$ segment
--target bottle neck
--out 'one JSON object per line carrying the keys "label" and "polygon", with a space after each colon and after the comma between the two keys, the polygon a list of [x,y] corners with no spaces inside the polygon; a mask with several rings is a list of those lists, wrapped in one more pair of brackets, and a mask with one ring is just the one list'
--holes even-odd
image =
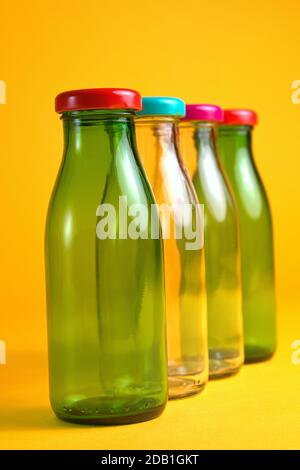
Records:
{"label": "bottle neck", "polygon": [[247,158],[252,159],[252,126],[221,126],[219,129],[219,141],[220,149],[222,154],[222,158],[224,161],[229,163],[229,159],[233,160],[240,155],[247,156]]}
{"label": "bottle neck", "polygon": [[[218,161],[219,160],[216,143],[217,130],[217,126],[213,123],[198,121],[182,121],[180,128],[181,134],[181,146],[183,151],[183,155],[192,155],[194,160],[189,162],[189,166],[192,167],[199,166],[203,158],[210,158]],[[190,145],[193,144],[193,151],[190,150]]]}
{"label": "bottle neck", "polygon": [[63,113],[62,117],[64,133],[64,151],[65,157],[75,157],[85,159],[96,154],[101,157],[101,150],[106,150],[113,156],[117,154],[118,147],[122,142],[135,148],[134,117],[134,113],[130,111],[110,110],[95,110],[90,111],[80,111]]}
{"label": "bottle neck", "polygon": [[153,187],[156,185],[162,168],[169,165],[177,165],[181,158],[178,149],[178,122],[177,118],[164,116],[160,117],[149,117],[145,116],[136,120],[136,126],[138,141],[138,148],[143,161],[144,166],[149,179]]}
{"label": "bottle neck", "polygon": [[140,132],[146,136],[148,133],[148,139],[151,139],[153,144],[157,150],[156,154],[156,158],[160,158],[164,156],[164,155],[177,153],[178,145],[178,122],[176,118],[170,117],[162,116],[164,117],[145,117],[137,119],[136,125]]}

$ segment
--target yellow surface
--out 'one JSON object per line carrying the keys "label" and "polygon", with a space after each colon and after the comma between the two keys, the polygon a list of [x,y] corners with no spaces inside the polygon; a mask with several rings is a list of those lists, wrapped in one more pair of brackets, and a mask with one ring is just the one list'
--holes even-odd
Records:
{"label": "yellow surface", "polygon": [[[290,359],[290,342],[300,337],[299,309],[296,304],[291,311],[286,300],[300,291],[299,272],[300,260],[299,183],[300,161],[300,105],[292,104],[292,81],[299,79],[299,36],[300,0],[204,0],[177,1],[173,0],[116,0],[109,2],[102,0],[28,0],[2,1],[1,5],[0,50],[0,79],[6,82],[7,103],[0,106],[0,209],[1,219],[0,242],[0,340],[6,341],[8,364],[0,367],[0,427],[8,430],[1,435],[0,446],[39,447],[176,447],[295,446],[300,442],[299,389],[300,366],[292,366]],[[54,96],[62,90],[94,86],[119,86],[135,88],[145,95],[176,95],[190,102],[213,102],[228,107],[250,107],[259,111],[260,123],[255,132],[255,149],[256,159],[271,201],[274,221],[280,334],[280,352],[272,362],[244,368],[241,374],[231,380],[211,383],[202,397],[170,404],[160,420],[126,428],[84,429],[57,423],[47,408],[46,370],[42,363],[33,359],[45,356],[46,340],[43,246],[44,219],[50,194],[62,154],[62,126],[53,109]]]}
{"label": "yellow surface", "polygon": [[275,357],[269,362],[245,366],[239,374],[233,377],[210,382],[203,394],[190,398],[169,402],[166,410],[160,418],[147,422],[133,425],[109,427],[82,426],[65,423],[53,416],[48,403],[46,360],[44,356],[34,355],[12,356],[7,366],[0,366],[1,381],[0,398],[0,449],[179,449],[296,449],[300,447],[300,366],[292,363],[292,342],[300,337],[300,324],[299,313],[294,305],[281,312],[279,349]]}

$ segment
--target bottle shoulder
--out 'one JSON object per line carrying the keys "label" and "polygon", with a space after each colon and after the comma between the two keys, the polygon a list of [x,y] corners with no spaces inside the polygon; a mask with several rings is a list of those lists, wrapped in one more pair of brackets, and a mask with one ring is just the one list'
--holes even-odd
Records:
{"label": "bottle shoulder", "polygon": [[154,199],[148,182],[141,167],[138,157],[127,149],[126,151],[122,152],[115,158],[106,158],[102,155],[98,155],[97,158],[86,159],[82,158],[80,162],[70,162],[70,158],[76,159],[75,155],[69,155],[64,158],[58,173],[52,192],[49,204],[47,220],[48,224],[53,221],[64,223],[64,219],[71,216],[83,220],[87,217],[95,217],[97,207],[101,204],[111,204],[118,208],[119,197],[126,197],[128,200],[128,205],[135,204],[144,204],[148,206],[154,203]]}
{"label": "bottle shoulder", "polygon": [[238,208],[241,214],[245,218],[252,219],[257,221],[261,219],[271,221],[271,214],[269,202],[265,188],[257,168],[253,160],[247,155],[239,155],[239,158],[235,159],[234,164],[225,166],[228,178],[233,189]]}
{"label": "bottle shoulder", "polygon": [[196,169],[192,177],[192,181],[194,185],[200,203],[204,204],[205,210],[208,216],[215,219],[220,222],[223,220],[236,217],[236,209],[233,194],[222,167],[216,156],[214,157],[200,160]]}
{"label": "bottle shoulder", "polygon": [[177,155],[166,155],[158,160],[151,182],[154,192],[155,197],[157,202],[163,204],[175,205],[179,203],[184,204],[191,204],[193,205],[198,204],[197,196],[192,183],[191,177],[184,164]]}

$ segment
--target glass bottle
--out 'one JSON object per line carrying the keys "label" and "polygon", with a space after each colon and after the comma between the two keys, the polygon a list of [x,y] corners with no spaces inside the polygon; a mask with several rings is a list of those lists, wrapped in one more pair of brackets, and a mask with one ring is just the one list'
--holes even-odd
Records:
{"label": "glass bottle", "polygon": [[167,373],[163,255],[160,233],[156,239],[147,238],[152,223],[149,217],[140,237],[128,237],[129,227],[139,229],[137,221],[130,210],[138,203],[148,210],[155,202],[138,157],[135,140],[134,114],[141,106],[141,96],[135,91],[123,89],[92,89],[61,93],[56,99],[56,111],[62,115],[64,134],[64,151],[62,163],[49,206],[46,228],[46,271],[50,388],[51,406],[58,417],[73,422],[103,424],[121,424],[147,420],[158,416],[164,409],[167,398]]}
{"label": "glass bottle", "polygon": [[189,176],[184,166],[178,150],[177,135],[179,118],[185,114],[185,105],[182,100],[170,97],[147,97],[142,100],[143,110],[138,113],[136,124],[138,148],[158,205],[163,229],[165,266],[167,329],[169,386],[169,398],[177,398],[199,393],[205,386],[208,376],[207,337],[203,246],[203,222],[201,218],[201,210]]}
{"label": "glass bottle", "polygon": [[245,358],[246,362],[250,362],[268,359],[275,352],[276,336],[275,298],[272,224],[270,208],[265,190],[253,158],[252,151],[251,137],[253,126],[257,125],[257,116],[255,112],[249,110],[237,109],[235,110],[226,110],[224,114],[224,125],[220,126],[219,139],[219,145],[223,165],[234,192],[237,204],[240,226],[241,254],[242,286]]}
{"label": "glass bottle", "polygon": [[223,173],[216,147],[216,124],[223,119],[222,109],[212,105],[186,105],[186,118],[180,124],[180,139],[183,156],[191,175],[200,203],[204,203],[204,243],[206,274],[208,331],[209,365],[210,377],[219,377],[237,372],[243,363],[243,338],[241,300],[239,242],[236,208],[232,194]]}

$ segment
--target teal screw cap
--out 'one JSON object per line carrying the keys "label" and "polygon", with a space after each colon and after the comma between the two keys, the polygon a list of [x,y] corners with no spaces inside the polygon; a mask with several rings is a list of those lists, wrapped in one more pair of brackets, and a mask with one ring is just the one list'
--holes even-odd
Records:
{"label": "teal screw cap", "polygon": [[181,99],[174,97],[170,97],[162,96],[160,97],[146,97],[142,98],[142,110],[137,113],[137,116],[172,116],[185,117],[185,102]]}

